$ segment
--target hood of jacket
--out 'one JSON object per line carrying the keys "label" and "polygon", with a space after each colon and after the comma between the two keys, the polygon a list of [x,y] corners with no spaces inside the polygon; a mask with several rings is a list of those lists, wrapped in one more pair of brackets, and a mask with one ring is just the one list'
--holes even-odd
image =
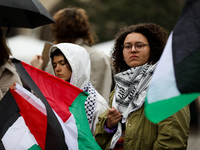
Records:
{"label": "hood of jacket", "polygon": [[89,82],[90,78],[90,74],[91,66],[89,54],[87,52],[83,47],[70,43],[62,43],[54,45],[50,48],[49,55],[51,56],[52,53],[57,49],[58,49],[63,53],[65,57],[68,61],[70,65],[72,70],[72,74],[70,83],[77,87],[81,89]]}

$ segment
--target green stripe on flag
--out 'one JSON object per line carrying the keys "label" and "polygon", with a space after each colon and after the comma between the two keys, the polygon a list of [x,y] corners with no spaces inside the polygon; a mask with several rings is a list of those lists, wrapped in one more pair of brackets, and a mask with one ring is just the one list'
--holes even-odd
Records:
{"label": "green stripe on flag", "polygon": [[181,109],[190,103],[200,95],[200,93],[191,93],[189,94],[182,94],[176,97],[175,97],[168,99],[162,100],[152,103],[148,103],[147,97],[146,96],[145,103],[145,113],[146,117],[154,123],[157,123],[169,117],[180,110]]}
{"label": "green stripe on flag", "polygon": [[30,150],[42,150],[38,145],[34,144],[31,148],[27,149]]}
{"label": "green stripe on flag", "polygon": [[91,132],[87,118],[85,110],[85,100],[87,99],[88,95],[89,94],[85,92],[81,92],[83,93],[80,93],[69,108],[70,111],[74,116],[76,123],[76,124],[78,131],[78,143],[79,149],[84,150],[102,150],[96,142]]}

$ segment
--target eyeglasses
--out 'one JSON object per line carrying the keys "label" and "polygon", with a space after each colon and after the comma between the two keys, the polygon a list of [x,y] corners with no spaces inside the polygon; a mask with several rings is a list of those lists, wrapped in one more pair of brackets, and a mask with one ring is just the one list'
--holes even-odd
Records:
{"label": "eyeglasses", "polygon": [[127,52],[128,52],[132,50],[132,46],[134,45],[135,50],[138,51],[142,51],[143,50],[145,46],[150,46],[147,44],[142,43],[144,42],[136,42],[135,44],[127,43],[123,45],[122,46],[123,50]]}

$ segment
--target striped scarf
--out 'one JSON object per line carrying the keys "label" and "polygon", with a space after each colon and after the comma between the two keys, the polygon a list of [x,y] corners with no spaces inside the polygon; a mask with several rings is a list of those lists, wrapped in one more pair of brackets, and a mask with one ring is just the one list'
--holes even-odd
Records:
{"label": "striped scarf", "polygon": [[[152,77],[152,75],[156,67],[157,63],[153,65],[150,65],[146,63],[147,64],[145,64],[141,66],[129,69],[126,71],[116,74],[114,78],[115,78],[116,83],[115,90],[115,94],[113,100],[112,106],[116,108],[122,115],[122,123],[125,123],[130,113],[140,108],[143,104],[145,100],[146,95],[148,86]],[[121,123],[118,123],[118,127],[117,130],[112,139],[110,148],[113,149],[117,141],[120,137],[122,133],[122,130]]]}

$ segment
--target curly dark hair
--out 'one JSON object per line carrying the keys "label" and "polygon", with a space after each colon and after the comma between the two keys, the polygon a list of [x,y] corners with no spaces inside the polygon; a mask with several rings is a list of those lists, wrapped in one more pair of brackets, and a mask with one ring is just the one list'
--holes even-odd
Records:
{"label": "curly dark hair", "polygon": [[8,46],[7,45],[6,41],[6,37],[5,37],[1,28],[0,29],[0,67],[4,65],[8,60],[10,55],[12,55],[12,54]]}
{"label": "curly dark hair", "polygon": [[58,11],[53,15],[53,19],[54,19],[56,23],[50,25],[52,32],[53,37],[55,38],[54,41],[55,44],[61,43],[63,42],[74,43],[77,38],[81,38],[90,46],[94,44],[94,40],[96,37],[94,33],[90,31],[90,24],[88,18],[84,9],[72,7],[73,8],[65,8]]}
{"label": "curly dark hair", "polygon": [[113,50],[112,49],[111,59],[113,67],[114,73],[115,74],[121,72],[130,68],[123,59],[124,60],[123,54],[123,50],[122,46],[127,35],[134,32],[139,33],[146,37],[150,46],[150,57],[148,61],[149,64],[155,64],[159,59],[162,53],[166,43],[168,35],[165,29],[162,27],[156,24],[152,23],[139,23],[139,24],[128,26],[130,27],[125,27],[120,30],[116,35],[116,37]]}

